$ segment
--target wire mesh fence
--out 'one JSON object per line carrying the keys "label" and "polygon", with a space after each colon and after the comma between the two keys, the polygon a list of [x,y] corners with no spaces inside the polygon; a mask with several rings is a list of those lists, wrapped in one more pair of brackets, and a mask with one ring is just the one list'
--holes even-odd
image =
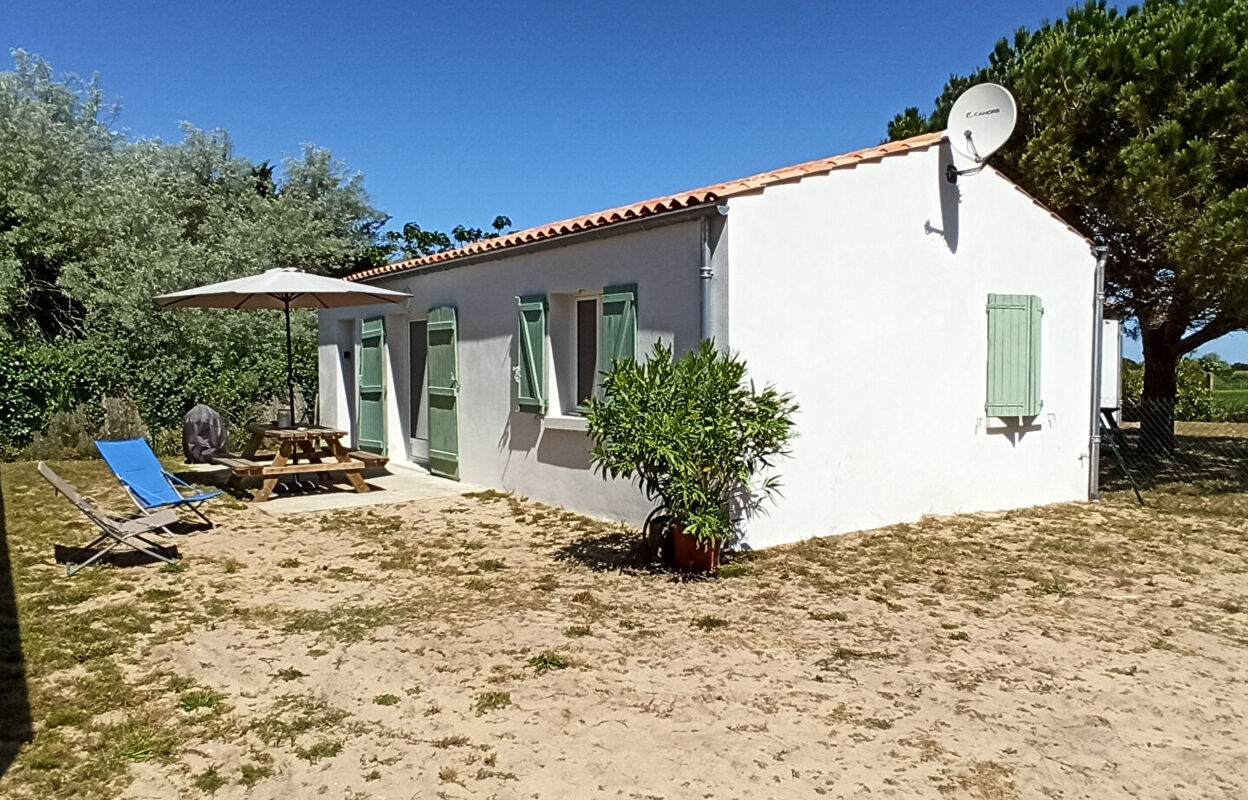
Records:
{"label": "wire mesh fence", "polygon": [[1128,400],[1120,410],[1106,409],[1102,411],[1101,488],[1105,491],[1136,489],[1146,498],[1149,489],[1182,483],[1200,491],[1248,490],[1248,398],[1219,398],[1215,390],[1203,397],[1204,402],[1194,405],[1182,398],[1178,401]]}

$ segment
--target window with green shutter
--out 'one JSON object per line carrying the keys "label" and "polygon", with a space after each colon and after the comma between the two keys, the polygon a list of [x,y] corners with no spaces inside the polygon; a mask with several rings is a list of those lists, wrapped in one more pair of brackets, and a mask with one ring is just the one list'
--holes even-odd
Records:
{"label": "window with green shutter", "polygon": [[988,350],[986,414],[995,417],[1032,417],[1038,415],[1042,407],[1040,379],[1041,375],[1041,319],[1043,312],[1040,298],[1033,295],[1015,295],[989,294],[987,307],[988,327]]}
{"label": "window with green shutter", "polygon": [[518,298],[518,324],[513,367],[514,378],[518,385],[517,397],[519,411],[544,415],[547,411],[546,371],[545,345],[547,333],[548,303],[545,295],[527,295]]}
{"label": "window with green shutter", "polygon": [[605,286],[601,301],[601,317],[599,343],[599,370],[608,371],[615,360],[636,360],[637,319],[637,289],[636,284]]}

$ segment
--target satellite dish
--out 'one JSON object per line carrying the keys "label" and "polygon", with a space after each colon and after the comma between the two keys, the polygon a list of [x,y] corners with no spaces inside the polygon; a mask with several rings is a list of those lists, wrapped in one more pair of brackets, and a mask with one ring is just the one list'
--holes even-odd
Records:
{"label": "satellite dish", "polygon": [[950,164],[946,171],[948,180],[955,183],[958,175],[977,173],[985,165],[986,159],[1006,143],[1013,132],[1017,119],[1017,105],[1011,93],[1003,86],[993,83],[983,83],[972,87],[959,96],[950,111],[946,135],[955,153],[978,166],[960,171]]}

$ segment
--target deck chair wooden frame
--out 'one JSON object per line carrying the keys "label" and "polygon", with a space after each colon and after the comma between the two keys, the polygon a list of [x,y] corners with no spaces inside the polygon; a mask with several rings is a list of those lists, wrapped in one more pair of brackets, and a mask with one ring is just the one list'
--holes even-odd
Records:
{"label": "deck chair wooden frame", "polygon": [[[86,560],[66,566],[66,576],[71,576],[87,566],[98,561],[117,547],[124,546],[146,554],[157,560],[170,564],[174,563],[179,559],[161,554],[162,545],[147,539],[148,535],[178,521],[178,515],[169,509],[131,519],[113,517],[100,509],[88,498],[79,493],[74,487],[59,476],[44,462],[39,462],[37,468],[39,472],[59,494],[63,495],[82,513],[101,530],[101,534],[84,548],[95,551]],[[106,544],[102,549],[94,549],[102,543]]]}

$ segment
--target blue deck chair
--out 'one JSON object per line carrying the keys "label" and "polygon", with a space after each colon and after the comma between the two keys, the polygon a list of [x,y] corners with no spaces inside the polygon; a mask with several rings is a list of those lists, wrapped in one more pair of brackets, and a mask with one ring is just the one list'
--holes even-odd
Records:
{"label": "blue deck chair", "polygon": [[[106,463],[140,510],[147,512],[161,508],[186,506],[212,528],[213,524],[200,510],[200,506],[206,501],[221,495],[221,491],[196,492],[187,484],[165,470],[146,441],[142,439],[112,441],[96,441],[95,445]],[[183,494],[183,490],[191,490],[192,494]]]}

